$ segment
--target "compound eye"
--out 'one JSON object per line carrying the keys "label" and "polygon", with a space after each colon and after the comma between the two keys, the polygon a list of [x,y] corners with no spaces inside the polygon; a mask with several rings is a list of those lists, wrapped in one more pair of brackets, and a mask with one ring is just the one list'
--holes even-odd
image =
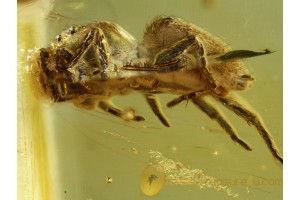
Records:
{"label": "compound eye", "polygon": [[41,49],[40,50],[40,56],[44,59],[48,59],[49,57],[49,53],[47,49],[43,48]]}
{"label": "compound eye", "polygon": [[73,34],[77,32],[78,28],[79,27],[73,26],[72,25],[69,29],[69,34]]}
{"label": "compound eye", "polygon": [[61,35],[57,35],[56,37],[56,41],[59,42],[62,40],[62,36]]}

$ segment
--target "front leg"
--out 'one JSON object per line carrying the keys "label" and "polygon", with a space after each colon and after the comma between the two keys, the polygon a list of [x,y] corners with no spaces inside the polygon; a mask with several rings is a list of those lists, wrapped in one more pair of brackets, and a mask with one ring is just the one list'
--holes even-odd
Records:
{"label": "front leg", "polygon": [[73,68],[76,65],[86,52],[94,41],[95,41],[95,38],[97,38],[99,34],[99,30],[95,28],[96,29],[92,29],[86,36],[83,42],[80,47],[73,56],[69,63],[69,68]]}
{"label": "front leg", "polygon": [[107,71],[109,67],[110,63],[109,62],[109,53],[110,53],[108,45],[106,40],[105,39],[104,34],[100,29],[96,29],[99,31],[95,40],[96,40],[95,42],[96,50],[99,61],[101,65],[101,69],[100,70],[102,78],[106,79],[108,78]]}
{"label": "front leg", "polygon": [[110,63],[109,62],[109,54],[110,50],[106,41],[105,42],[105,37],[103,32],[98,28],[93,28],[87,35],[84,40],[84,41],[73,57],[71,59],[69,63],[69,68],[73,68],[83,57],[87,51],[91,48],[94,48],[96,52],[95,56],[94,54],[94,59],[96,59],[100,62],[99,71],[103,79],[107,79],[107,71],[109,67]]}
{"label": "front leg", "polygon": [[117,117],[121,118],[126,121],[144,121],[145,119],[141,116],[139,116],[135,115],[135,111],[132,109],[120,110],[122,109],[117,108],[108,102],[106,101],[100,101],[98,105],[98,107],[104,111],[109,113]]}

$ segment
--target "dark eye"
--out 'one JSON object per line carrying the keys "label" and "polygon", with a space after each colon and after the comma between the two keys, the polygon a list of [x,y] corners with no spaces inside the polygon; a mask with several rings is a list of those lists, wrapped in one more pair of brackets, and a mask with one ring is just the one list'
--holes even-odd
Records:
{"label": "dark eye", "polygon": [[77,27],[75,26],[73,26],[69,28],[69,33],[72,34],[76,33],[77,29]]}
{"label": "dark eye", "polygon": [[61,35],[57,35],[56,37],[56,41],[59,42],[61,41],[62,37]]}
{"label": "dark eye", "polygon": [[49,58],[49,53],[47,49],[43,48],[41,49],[40,50],[40,55],[42,59],[46,59]]}
{"label": "dark eye", "polygon": [[40,62],[39,66],[42,71],[47,74],[49,71],[49,69],[47,65],[49,57],[50,57],[49,52],[49,50],[44,48],[40,49],[40,60],[39,64]]}
{"label": "dark eye", "polygon": [[62,58],[68,61],[71,60],[72,56],[72,55],[67,49],[59,48],[58,48],[56,52],[57,56]]}

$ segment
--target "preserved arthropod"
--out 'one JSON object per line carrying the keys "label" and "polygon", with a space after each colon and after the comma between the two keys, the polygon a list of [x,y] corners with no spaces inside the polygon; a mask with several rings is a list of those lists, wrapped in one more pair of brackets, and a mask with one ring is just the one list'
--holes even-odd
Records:
{"label": "preserved arthropod", "polygon": [[130,34],[117,24],[109,22],[100,22],[77,27],[73,26],[56,37],[56,41],[49,47],[38,50],[36,54],[32,55],[32,60],[37,62],[36,79],[42,93],[54,102],[70,102],[83,109],[100,109],[128,121],[144,121],[143,117],[136,114],[134,109],[127,109],[123,110],[115,106],[109,101],[112,96],[121,95],[126,95],[133,91],[141,92],[154,113],[165,126],[170,126],[169,121],[162,111],[156,93],[170,93],[179,95],[179,97],[169,102],[167,106],[172,107],[185,100],[190,100],[202,111],[218,123],[231,138],[245,149],[249,151],[253,149],[245,141],[241,139],[236,131],[222,113],[204,98],[209,95],[242,118],[250,125],[254,126],[266,143],[275,159],[284,162],[273,139],[260,118],[254,111],[238,101],[231,93],[249,88],[254,80],[241,60],[246,58],[273,53],[267,49],[261,52],[257,52],[246,50],[233,50],[223,41],[198,27],[175,17],[159,17],[147,26],[142,44],[138,44],[136,40]]}

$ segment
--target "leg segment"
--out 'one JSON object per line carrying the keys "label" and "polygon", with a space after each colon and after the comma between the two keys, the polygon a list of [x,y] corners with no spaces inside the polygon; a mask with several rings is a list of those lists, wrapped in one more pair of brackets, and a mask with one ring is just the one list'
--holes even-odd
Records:
{"label": "leg segment", "polygon": [[106,75],[108,68],[109,64],[108,49],[109,48],[104,41],[104,33],[98,29],[98,32],[95,43],[97,52],[97,56],[99,56],[99,58],[98,58],[101,64],[102,68],[101,67],[102,76],[103,78],[107,78],[107,75]]}
{"label": "leg segment", "polygon": [[193,103],[201,110],[208,115],[211,119],[216,121],[225,131],[231,138],[234,142],[236,142],[242,146],[244,148],[249,151],[253,150],[252,149],[246,142],[241,139],[236,131],[231,125],[221,112],[217,110],[214,106],[205,101],[202,97],[195,97],[197,98],[192,98]]}
{"label": "leg segment", "polygon": [[245,107],[237,101],[231,97],[214,97],[218,100],[225,106],[229,109],[236,113],[236,114],[244,119],[248,124],[253,126],[257,129],[259,133],[266,143],[268,147],[275,159],[279,160],[282,164],[283,163],[283,159],[277,147],[273,138],[269,132],[267,130],[259,116],[249,109]]}
{"label": "leg segment", "polygon": [[[163,73],[161,72],[167,72],[176,71],[184,67],[186,67],[182,61],[183,57],[182,56],[185,51],[192,45],[195,43],[195,39],[194,35],[189,37],[185,38],[175,43],[172,47],[164,49],[157,53],[153,59],[153,61],[151,61],[151,59],[147,61],[146,66],[142,66],[146,63],[143,64],[137,60],[135,61],[136,63],[132,65],[122,67],[126,70],[143,71],[151,71]],[[136,65],[138,64],[142,65],[140,66]]]}
{"label": "leg segment", "polygon": [[167,105],[169,108],[173,107],[177,105],[183,101],[186,100],[188,101],[189,99],[198,97],[207,93],[207,91],[203,90],[200,91],[191,93],[179,96],[179,97],[174,99],[171,101],[167,103]]}
{"label": "leg segment", "polygon": [[144,121],[145,119],[141,116],[137,116],[135,115],[135,111],[131,109],[125,110],[121,110],[115,107],[111,104],[105,101],[100,101],[98,105],[98,107],[106,112],[107,112],[113,115],[121,118],[126,121],[132,121],[130,120],[137,121]]}
{"label": "leg segment", "polygon": [[95,39],[99,34],[99,30],[97,29],[92,29],[87,35],[84,41],[81,46],[76,52],[74,56],[72,58],[69,64],[69,68],[71,68],[77,64],[78,62],[82,57],[93,42]]}
{"label": "leg segment", "polygon": [[164,49],[158,53],[155,57],[153,65],[158,65],[158,66],[169,62],[175,59],[184,59],[184,55],[189,58],[192,54],[195,60],[195,63],[192,63],[192,66],[187,66],[177,65],[179,66],[176,70],[173,66],[172,71],[175,71],[183,67],[190,68],[199,68],[204,79],[206,79],[207,87],[211,90],[216,94],[222,93],[223,91],[219,88],[217,87],[216,82],[209,70],[207,61],[205,57],[206,56],[204,48],[200,39],[198,36],[189,36],[185,38],[176,43],[171,47],[167,49]]}
{"label": "leg segment", "polygon": [[76,52],[75,54],[70,61],[69,65],[69,69],[75,66],[88,50],[92,45],[95,48],[96,52],[95,59],[99,59],[99,61],[101,65],[100,72],[101,72],[101,76],[105,79],[107,78],[106,70],[108,69],[109,63],[109,58],[107,53],[109,47],[107,47],[103,41],[104,41],[104,36],[103,32],[99,29],[98,28],[94,28],[88,33],[83,42],[81,46]]}
{"label": "leg segment", "polygon": [[76,98],[78,99],[73,99],[72,101],[74,105],[82,109],[89,110],[93,110],[97,107],[98,101],[98,99],[90,98],[80,99],[82,98]]}
{"label": "leg segment", "polygon": [[183,54],[184,51],[193,44],[195,43],[195,38],[194,36],[190,36],[175,43],[171,48],[165,49],[164,49],[158,53],[155,57],[154,62],[153,64],[158,65],[167,63],[175,59],[179,56]]}
{"label": "leg segment", "polygon": [[163,113],[160,107],[160,105],[158,100],[155,95],[146,94],[145,96],[148,103],[154,113],[165,126],[170,127],[170,123],[168,121],[166,117]]}

